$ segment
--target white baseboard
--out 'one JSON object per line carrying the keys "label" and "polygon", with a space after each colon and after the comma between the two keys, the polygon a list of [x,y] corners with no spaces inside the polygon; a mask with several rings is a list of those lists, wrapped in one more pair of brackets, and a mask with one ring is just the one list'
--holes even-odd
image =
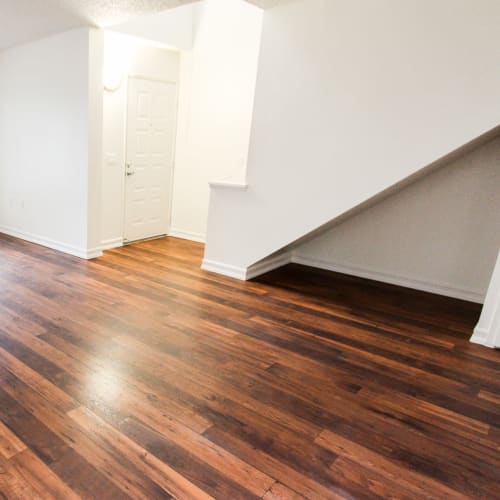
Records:
{"label": "white baseboard", "polygon": [[0,225],[0,232],[8,235],[17,238],[36,244],[87,260],[102,256],[102,251],[100,247],[91,249],[78,248],[71,245],[38,235],[19,230],[8,226]]}
{"label": "white baseboard", "polygon": [[288,264],[292,262],[292,252],[284,252],[280,254],[273,257],[267,258],[249,267],[246,272],[246,279],[249,280]]}
{"label": "white baseboard", "polygon": [[283,266],[291,262],[291,252],[287,252],[263,260],[247,268],[245,267],[239,267],[205,259],[202,261],[202,269],[208,271],[213,272],[244,281],[253,279],[263,274]]}
{"label": "white baseboard", "polygon": [[89,249],[87,250],[82,258],[88,260],[100,257],[104,256],[103,255],[103,251],[102,247],[95,247],[97,248]]}
{"label": "white baseboard", "polygon": [[490,340],[492,336],[490,331],[477,327],[476,327],[472,336],[470,339],[470,342],[491,348],[496,348],[495,343]]}
{"label": "white baseboard", "polygon": [[205,234],[185,231],[178,229],[173,228],[169,230],[168,236],[176,237],[177,238],[184,239],[201,243],[205,243],[206,239]]}
{"label": "white baseboard", "polygon": [[[457,288],[446,284],[424,281],[403,276],[399,276],[367,269],[344,265],[325,261],[292,252],[285,252],[279,255],[264,260],[247,268],[229,265],[219,262],[204,259],[202,269],[242,280],[249,280],[290,263],[295,263],[377,281],[413,289],[445,296],[482,304],[484,300],[484,295],[476,291]],[[484,336],[479,332],[476,338],[480,339]],[[485,344],[483,340],[477,342]]]}
{"label": "white baseboard", "polygon": [[223,275],[241,280],[246,280],[246,268],[234,266],[206,259],[203,259],[201,268],[206,271],[217,273]]}
{"label": "white baseboard", "polygon": [[470,340],[471,342],[491,348],[500,348],[500,252],[499,252],[486,297],[479,321]]}
{"label": "white baseboard", "polygon": [[294,253],[292,257],[292,262],[304,265],[373,280],[405,287],[422,291],[469,301],[482,304],[484,300],[484,294],[475,291],[456,288],[447,284],[443,284],[424,281],[407,277],[394,275],[367,269],[349,266],[325,261]]}
{"label": "white baseboard", "polygon": [[123,245],[123,237],[119,237],[119,238],[104,240],[101,243],[101,250],[108,250],[120,247],[124,246]]}

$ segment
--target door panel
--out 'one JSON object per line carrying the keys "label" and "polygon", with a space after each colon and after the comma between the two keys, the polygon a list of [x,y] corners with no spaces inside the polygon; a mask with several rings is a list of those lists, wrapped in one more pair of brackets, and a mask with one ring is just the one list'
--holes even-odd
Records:
{"label": "door panel", "polygon": [[128,102],[125,204],[125,241],[132,241],[167,234],[169,229],[171,188],[175,139],[177,89],[175,84],[130,77],[129,82]]}

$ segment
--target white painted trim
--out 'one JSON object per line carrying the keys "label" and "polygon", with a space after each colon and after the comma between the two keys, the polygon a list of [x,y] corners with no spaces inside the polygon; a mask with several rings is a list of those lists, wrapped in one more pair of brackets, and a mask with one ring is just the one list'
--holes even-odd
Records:
{"label": "white painted trim", "polygon": [[88,260],[96,258],[103,256],[103,252],[101,247],[95,247],[97,248],[89,249],[86,251],[84,259]]}
{"label": "white painted trim", "polygon": [[123,245],[123,238],[121,237],[120,237],[112,239],[104,240],[101,242],[101,250],[108,250],[120,247],[124,246]]}
{"label": "white painted trim", "polygon": [[196,233],[173,228],[168,232],[168,236],[184,239],[201,243],[205,243],[205,235],[201,233]]}
{"label": "white painted trim", "polygon": [[210,181],[209,184],[210,188],[225,188],[243,190],[247,190],[248,186],[248,184],[244,182],[230,181],[216,180],[214,181]]}
{"label": "white painted trim", "polygon": [[246,268],[229,265],[222,263],[205,259],[203,259],[201,268],[206,271],[217,273],[223,275],[241,280],[246,280]]}
{"label": "white painted trim", "polygon": [[490,339],[490,335],[491,331],[483,329],[479,327],[476,327],[472,336],[470,339],[470,342],[484,346],[490,348],[496,348],[494,341]]}
{"label": "white painted trim", "polygon": [[253,279],[263,274],[283,266],[291,262],[291,252],[287,252],[265,259],[247,268],[230,265],[219,262],[204,259],[201,268],[204,270],[224,275],[230,277],[245,281]]}
{"label": "white painted trim", "polygon": [[87,249],[75,247],[71,245],[44,237],[23,231],[7,226],[0,225],[0,232],[26,241],[46,247],[71,255],[87,260],[102,256],[102,249],[100,248]]}
{"label": "white painted trim", "polygon": [[[242,280],[251,280],[261,275],[290,263],[294,263],[341,273],[362,278],[373,280],[422,291],[483,304],[484,298],[482,293],[474,291],[461,289],[445,284],[423,281],[403,276],[398,276],[381,272],[333,263],[311,258],[289,251],[270,258],[265,259],[247,268],[234,266],[204,259],[202,269]],[[486,345],[482,339],[486,336],[482,330],[476,328],[477,333],[476,338],[478,343]]]}
{"label": "white painted trim", "polygon": [[410,288],[427,292],[479,303],[483,303],[484,295],[478,291],[460,289],[447,284],[435,283],[416,279],[404,276],[399,276],[376,271],[370,269],[366,269],[334,263],[312,258],[294,253],[292,257],[292,262],[304,265],[359,277]]}
{"label": "white painted trim", "polygon": [[249,280],[253,279],[261,275],[271,271],[288,264],[292,262],[292,252],[288,251],[280,254],[273,257],[267,258],[249,267],[246,272],[246,279]]}
{"label": "white painted trim", "polygon": [[500,347],[500,251],[497,260],[488,289],[481,316],[472,336],[470,341],[491,348]]}

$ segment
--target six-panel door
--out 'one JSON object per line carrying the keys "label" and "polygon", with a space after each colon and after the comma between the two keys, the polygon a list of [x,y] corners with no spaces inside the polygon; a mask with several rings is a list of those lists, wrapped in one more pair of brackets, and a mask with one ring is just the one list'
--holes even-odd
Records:
{"label": "six-panel door", "polygon": [[124,240],[133,241],[167,234],[169,229],[170,213],[170,202],[175,139],[177,84],[138,78],[130,78],[128,95],[127,140],[126,163]]}

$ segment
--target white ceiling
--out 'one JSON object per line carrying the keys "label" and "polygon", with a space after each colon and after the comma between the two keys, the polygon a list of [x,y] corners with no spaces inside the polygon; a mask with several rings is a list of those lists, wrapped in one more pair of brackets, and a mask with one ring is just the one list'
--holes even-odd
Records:
{"label": "white ceiling", "polygon": [[[137,16],[158,12],[192,2],[197,0],[0,0],[0,50],[59,32],[86,25],[106,27],[123,22]],[[271,7],[284,0],[246,0],[263,8]]]}
{"label": "white ceiling", "polygon": [[264,9],[267,9],[279,5],[277,4],[282,4],[286,2],[292,0],[245,0]]}

